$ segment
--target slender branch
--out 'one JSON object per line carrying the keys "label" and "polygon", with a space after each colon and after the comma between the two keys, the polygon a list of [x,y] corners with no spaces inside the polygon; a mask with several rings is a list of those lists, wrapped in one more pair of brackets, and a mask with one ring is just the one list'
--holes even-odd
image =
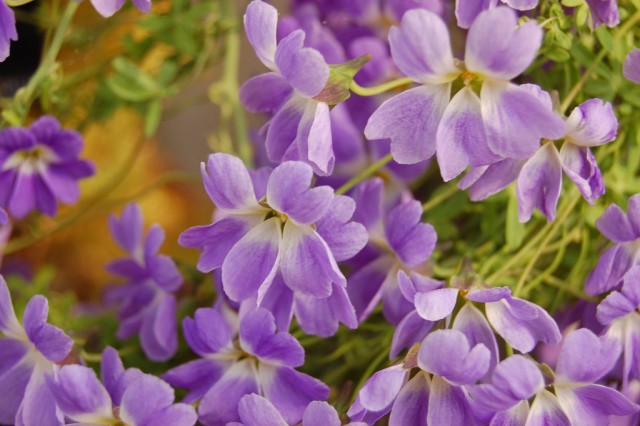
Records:
{"label": "slender branch", "polygon": [[390,81],[377,86],[371,87],[366,88],[359,85],[353,80],[350,85],[350,90],[354,93],[361,96],[374,96],[394,89],[403,86],[409,85],[415,82],[409,78],[401,78],[394,80]]}
{"label": "slender branch", "polygon": [[341,195],[347,192],[359,183],[374,174],[378,170],[383,167],[392,160],[392,154],[388,154],[377,161],[355,176],[336,190],[336,195]]}

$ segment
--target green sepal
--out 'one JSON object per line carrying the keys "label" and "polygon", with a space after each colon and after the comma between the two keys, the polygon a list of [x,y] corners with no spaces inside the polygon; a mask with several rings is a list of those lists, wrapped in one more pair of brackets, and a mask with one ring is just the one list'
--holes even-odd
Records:
{"label": "green sepal", "polygon": [[318,101],[323,102],[333,106],[345,101],[350,97],[350,86],[355,76],[371,58],[371,55],[366,54],[340,64],[329,64],[330,75],[327,83],[323,89],[318,95],[313,98]]}

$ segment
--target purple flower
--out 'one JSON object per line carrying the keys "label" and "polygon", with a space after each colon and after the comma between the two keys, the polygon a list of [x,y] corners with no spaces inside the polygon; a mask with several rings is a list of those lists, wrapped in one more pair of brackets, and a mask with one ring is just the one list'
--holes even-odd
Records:
{"label": "purple flower", "polygon": [[[125,2],[125,0],[90,0],[92,4],[98,13],[104,17],[107,18],[111,16],[121,9]],[[148,13],[151,9],[151,0],[131,0],[137,9],[144,13]]]}
{"label": "purple flower", "polygon": [[240,99],[250,112],[270,112],[274,115],[267,125],[266,148],[269,159],[276,163],[286,160],[301,160],[311,165],[317,174],[328,175],[332,172],[335,159],[332,144],[330,112],[329,105],[315,98],[321,93],[329,79],[330,70],[321,53],[312,48],[304,47],[305,33],[301,30],[295,30],[277,44],[277,12],[274,7],[259,0],[254,0],[248,5],[244,20],[246,34],[258,57],[272,72],[259,75],[248,80],[240,89]]}
{"label": "purple flower", "polygon": [[[241,423],[230,423],[226,426],[252,426],[256,425],[267,426],[284,426],[289,424],[287,422],[269,400],[257,394],[250,394],[242,397],[238,406],[238,410]],[[332,406],[325,402],[319,401],[314,401],[309,404],[305,410],[303,416],[301,426],[341,426],[342,424],[336,411]],[[355,423],[349,423],[344,426],[366,426],[366,423],[357,422]]]}
{"label": "purple flower", "polygon": [[141,209],[136,204],[129,204],[125,208],[120,219],[111,216],[109,224],[113,236],[120,247],[128,253],[129,257],[120,258],[107,265],[107,271],[123,278],[127,281],[126,285],[110,289],[108,296],[112,302],[119,304],[119,315],[120,323],[117,333],[118,338],[126,339],[138,332],[142,347],[146,355],[155,362],[170,359],[177,350],[176,299],[173,293],[181,286],[182,278],[171,257],[157,254],[164,239],[164,230],[158,225],[152,225],[145,239],[143,231],[143,219]]}
{"label": "purple flower", "polygon": [[628,53],[623,65],[623,73],[626,79],[627,79],[640,85],[640,49],[634,49]]}
{"label": "purple flower", "polygon": [[1,208],[0,209],[0,225],[3,225],[7,223],[8,221],[8,217],[6,212]]}
{"label": "purple flower", "polygon": [[[542,31],[536,23],[529,22],[517,28],[517,17],[513,11],[502,6],[480,14],[471,27],[467,40],[464,69],[457,65],[452,54],[448,32],[445,24],[438,16],[423,10],[408,11],[403,17],[400,28],[392,28],[389,37],[393,59],[400,70],[421,85],[393,97],[382,104],[370,118],[364,134],[369,139],[391,139],[391,152],[397,162],[407,164],[422,161],[436,154],[443,178],[448,181],[458,175],[469,165],[476,167],[492,164],[504,157],[527,158],[537,150],[541,136],[556,140],[564,135],[566,127],[563,121],[527,90],[509,82],[527,68],[536,55],[542,41]],[[450,99],[452,82],[460,77],[465,86]],[[472,90],[471,84],[481,83],[480,97]],[[495,46],[496,40],[500,40],[500,47]]]}
{"label": "purple flower", "polygon": [[268,311],[261,309],[247,313],[241,319],[237,333],[232,323],[219,312],[210,308],[201,308],[196,311],[194,319],[186,318],[183,323],[185,337],[189,345],[201,358],[170,370],[163,376],[171,385],[190,389],[185,402],[199,401],[198,411],[202,424],[215,426],[242,420],[238,410],[238,404],[244,395],[256,393],[268,399],[288,424],[297,424],[302,418],[308,403],[317,400],[326,400],[330,390],[321,382],[294,369],[304,364],[304,350],[293,336],[285,332],[277,332],[273,316]]}
{"label": "purple flower", "polygon": [[347,289],[360,321],[364,320],[382,300],[384,315],[391,324],[398,324],[413,307],[402,295],[396,278],[400,269],[408,273],[413,270],[419,270],[431,255],[436,245],[437,236],[432,226],[421,221],[422,207],[418,201],[411,199],[404,200],[385,213],[383,195],[384,183],[381,178],[374,178],[358,186],[354,194],[357,207],[353,219],[365,226],[369,234],[369,243],[362,253],[353,260],[357,268],[350,276]]}
{"label": "purple flower", "polygon": [[5,424],[56,426],[62,423],[62,414],[57,407],[45,381],[45,374],[56,374],[58,367],[55,365],[65,359],[72,349],[73,341],[60,329],[48,323],[48,300],[40,295],[33,296],[25,308],[21,327],[16,317],[12,304],[11,297],[4,279],[0,276],[0,387],[0,423]]}
{"label": "purple flower", "polygon": [[10,55],[10,41],[17,41],[18,37],[14,13],[3,0],[0,3],[0,62],[2,62]]}
{"label": "purple flower", "polygon": [[193,407],[186,404],[174,404],[174,391],[167,383],[152,375],[144,374],[136,369],[125,370],[117,353],[113,348],[105,348],[102,360],[102,377],[104,385],[100,382],[92,369],[79,365],[69,365],[61,367],[56,377],[47,375],[48,385],[58,406],[66,417],[76,424],[107,425],[122,423],[133,426],[192,426],[197,422],[197,416]]}
{"label": "purple flower", "polygon": [[589,275],[585,283],[585,291],[591,295],[598,295],[609,291],[619,286],[632,266],[638,263],[640,252],[640,193],[629,198],[628,205],[628,213],[626,214],[616,205],[610,205],[596,222],[597,229],[610,240],[614,242],[613,246],[606,250],[600,258],[595,268]]}
{"label": "purple flower", "polygon": [[237,302],[249,299],[271,310],[278,319],[278,327],[286,331],[293,310],[305,332],[322,335],[330,335],[336,331],[338,320],[354,328],[357,324],[355,314],[346,294],[346,280],[336,262],[351,258],[366,244],[367,236],[363,226],[350,220],[355,208],[353,200],[344,196],[335,196],[332,189],[326,185],[309,189],[313,176],[312,168],[303,162],[285,162],[269,173],[251,175],[239,159],[226,154],[219,153],[210,155],[207,169],[202,163],[202,171],[206,189],[211,199],[217,207],[217,218],[212,225],[195,227],[183,232],[179,240],[182,246],[202,249],[198,265],[199,271],[206,272],[221,268],[223,289],[230,299]]}
{"label": "purple flower", "polygon": [[[498,0],[456,0],[455,13],[459,27],[466,29],[470,27],[479,14],[484,11],[492,9],[498,6]],[[522,11],[535,8],[538,4],[540,0],[499,0],[503,3],[514,9]]]}
{"label": "purple flower", "polygon": [[49,216],[55,216],[59,200],[66,204],[72,204],[78,200],[80,193],[77,180],[93,175],[94,169],[92,164],[78,158],[83,146],[82,136],[77,131],[61,129],[59,122],[51,116],[43,116],[34,122],[29,128],[13,127],[0,131],[0,205],[6,207],[15,218],[21,218],[36,209]]}
{"label": "purple flower", "polygon": [[612,28],[620,23],[617,0],[586,0],[591,12],[590,27],[595,28],[602,24]]}

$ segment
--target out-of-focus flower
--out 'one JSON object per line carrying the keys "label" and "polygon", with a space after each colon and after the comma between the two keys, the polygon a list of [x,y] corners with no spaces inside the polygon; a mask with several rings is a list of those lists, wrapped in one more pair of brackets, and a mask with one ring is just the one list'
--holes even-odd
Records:
{"label": "out-of-focus flower", "polygon": [[[99,14],[106,18],[111,16],[121,9],[125,2],[125,0],[90,0],[92,4],[96,10]],[[148,13],[151,9],[151,0],[132,0],[132,2],[138,10],[144,13]]]}
{"label": "out-of-focus flower", "polygon": [[0,209],[0,225],[3,225],[7,223],[8,221],[8,217],[6,212],[1,208]]}
{"label": "out-of-focus flower", "polygon": [[602,24],[612,28],[620,23],[617,0],[586,0],[586,2],[589,7],[591,14],[590,24],[593,29]]}
{"label": "out-of-focus flower", "polygon": [[[456,0],[455,13],[458,25],[462,28],[469,28],[480,13],[484,11],[492,9],[498,6],[499,2],[498,0]],[[505,4],[514,9],[522,11],[533,9],[538,5],[539,0],[500,0],[501,3]]]}
{"label": "out-of-focus flower", "polygon": [[[464,68],[456,64],[451,50],[448,31],[445,24],[438,16],[423,10],[412,10],[405,14],[399,28],[392,28],[389,38],[393,58],[400,71],[421,85],[393,97],[382,104],[370,118],[365,131],[368,139],[391,138],[391,152],[398,163],[412,164],[427,159],[436,153],[443,179],[451,180],[469,166],[482,166],[494,163],[505,157],[514,158],[527,158],[537,150],[541,136],[556,139],[564,135],[566,127],[563,121],[528,91],[509,82],[527,68],[536,55],[542,41],[542,31],[536,23],[530,22],[518,27],[515,13],[504,6],[480,13],[471,28],[467,39]],[[452,81],[462,78],[464,86],[450,101]],[[500,42],[500,47],[495,46],[496,40]]]}
{"label": "out-of-focus flower", "polygon": [[95,174],[93,164],[78,158],[83,147],[82,135],[73,130],[61,129],[59,122],[53,116],[43,116],[34,122],[29,128],[13,127],[0,131],[0,204],[8,209],[13,216],[21,218],[36,209],[47,215],[52,216],[56,214],[59,200],[66,204],[72,204],[78,200],[80,193],[77,181]]}
{"label": "out-of-focus flower", "polygon": [[48,303],[46,298],[40,295],[33,296],[24,310],[22,325],[18,322],[13,308],[10,294],[4,279],[0,276],[0,393],[0,423],[5,424],[56,426],[62,424],[63,418],[45,381],[45,374],[57,375],[58,366],[55,364],[65,359],[71,350],[73,342],[62,330],[48,323]]}
{"label": "out-of-focus flower", "polygon": [[152,225],[145,239],[142,212],[136,204],[129,204],[125,208],[120,219],[113,216],[109,219],[111,232],[116,241],[131,257],[119,258],[107,265],[107,270],[128,280],[124,286],[111,288],[107,295],[110,301],[119,304],[119,314],[120,323],[117,334],[123,340],[139,332],[142,349],[151,360],[162,361],[169,359],[177,349],[176,299],[173,294],[181,285],[182,277],[171,257],[157,254],[164,239],[164,230],[158,225]]}
{"label": "out-of-focus flower", "polygon": [[336,332],[338,319],[351,327],[357,326],[355,314],[346,294],[346,280],[336,262],[351,258],[366,244],[367,236],[363,226],[350,220],[356,207],[353,200],[345,196],[336,196],[329,186],[310,188],[313,172],[310,166],[301,162],[284,162],[271,172],[264,169],[251,175],[239,159],[226,154],[219,153],[210,155],[207,168],[202,163],[202,172],[206,190],[217,208],[218,219],[211,225],[194,227],[182,233],[179,240],[183,246],[202,249],[197,269],[205,273],[221,267],[224,292],[234,301],[255,300],[256,305],[265,305],[278,319],[279,329],[287,330],[293,309],[304,331],[327,336]]}
{"label": "out-of-focus flower", "polygon": [[294,370],[304,363],[304,350],[293,336],[285,332],[277,332],[273,316],[268,311],[261,309],[246,313],[240,320],[238,329],[219,312],[211,308],[201,308],[196,311],[194,319],[186,318],[183,323],[185,337],[190,347],[202,358],[172,369],[162,377],[174,386],[187,388],[190,392],[184,401],[191,402],[199,400],[198,411],[202,424],[216,426],[241,420],[237,406],[244,395],[256,393],[267,398],[288,424],[296,424],[300,422],[309,403],[316,400],[326,400],[329,394],[329,388],[318,380]]}
{"label": "out-of-focus flower", "polygon": [[623,73],[625,78],[638,84],[640,84],[640,49],[634,49],[629,52],[624,62],[623,67]]}
{"label": "out-of-focus flower", "polygon": [[605,251],[600,258],[595,268],[589,275],[585,283],[585,291],[591,295],[598,295],[616,288],[620,285],[629,271],[638,261],[640,254],[640,193],[629,198],[628,205],[628,213],[626,214],[615,204],[609,206],[596,222],[596,226],[601,233],[615,244]]}
{"label": "out-of-focus flower", "polygon": [[4,0],[0,0],[0,62],[2,62],[10,55],[10,44],[12,40],[16,41],[18,38],[14,13]]}

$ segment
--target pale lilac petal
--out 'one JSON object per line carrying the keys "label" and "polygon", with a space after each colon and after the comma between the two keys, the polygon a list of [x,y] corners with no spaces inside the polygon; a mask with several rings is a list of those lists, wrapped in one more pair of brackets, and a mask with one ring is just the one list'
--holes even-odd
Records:
{"label": "pale lilac petal", "polygon": [[584,287],[586,292],[591,295],[599,295],[613,289],[619,285],[627,272],[635,262],[633,255],[626,247],[620,244],[616,244],[605,251],[601,256],[594,270],[588,276]]}
{"label": "pale lilac petal", "polygon": [[552,344],[558,343],[561,339],[561,335],[558,326],[551,316],[542,308],[530,302],[516,298],[508,298],[496,302],[486,303],[485,308],[486,316],[497,333],[515,349],[523,353],[527,353],[534,349],[537,342],[541,341]]}
{"label": "pale lilac petal", "polygon": [[464,334],[456,330],[438,330],[430,333],[422,343],[418,356],[418,363],[421,369],[442,377],[454,384],[472,384],[485,374],[490,365],[490,352],[484,345],[479,344],[471,348],[467,339]]}
{"label": "pale lilac petal", "polygon": [[385,234],[387,241],[398,257],[405,265],[414,267],[424,262],[431,256],[436,244],[437,236],[433,227],[429,224],[420,222],[423,210],[420,202],[414,200],[403,203],[399,205],[389,212],[386,219],[385,230]]}
{"label": "pale lilac petal", "polygon": [[592,28],[595,28],[600,25],[603,24],[609,27],[614,27],[619,24],[620,21],[617,0],[585,0],[590,9],[591,15],[589,22]]}
{"label": "pale lilac petal", "polygon": [[452,313],[456,303],[458,292],[458,290],[453,288],[443,288],[424,293],[416,293],[414,300],[417,313],[424,319],[430,321],[437,321],[446,317]]}
{"label": "pale lilac petal", "polygon": [[501,300],[510,296],[511,292],[510,288],[505,286],[506,287],[480,288],[473,288],[469,291],[465,297],[469,300],[482,303],[495,302]]}
{"label": "pale lilac petal", "polygon": [[445,111],[437,130],[436,143],[436,153],[441,174],[445,182],[454,178],[464,171],[468,166],[480,166],[495,163],[501,159],[489,149],[481,113],[481,105],[479,97],[468,87],[464,87],[452,99]]}
{"label": "pale lilac petal", "polygon": [[296,140],[300,158],[308,162],[313,168],[315,173],[321,176],[327,176],[332,174],[335,161],[335,157],[333,149],[332,131],[330,110],[328,104],[321,102],[308,102],[299,124]]}
{"label": "pale lilac petal", "polygon": [[518,10],[530,10],[534,8],[538,5],[539,1],[540,0],[501,0],[504,2],[512,8]]}
{"label": "pale lilac petal", "polygon": [[[221,379],[215,383],[203,397],[198,407],[198,414],[202,423],[208,425],[225,425],[229,422],[238,421],[240,420],[237,409],[238,403],[245,394],[260,393],[254,361],[246,359],[236,363],[229,369],[225,373]],[[223,404],[219,403],[222,401],[226,402]]]}
{"label": "pale lilac petal", "polygon": [[365,226],[368,231],[372,229],[383,219],[383,199],[384,179],[377,177],[373,177],[359,184],[351,195],[355,202],[356,206],[353,216],[353,220],[360,223]]}
{"label": "pale lilac petal", "polygon": [[398,288],[403,297],[409,302],[413,303],[416,293],[426,293],[443,288],[445,283],[415,272],[410,272],[410,277],[402,270],[398,270],[396,277],[398,284]]}
{"label": "pale lilac petal", "polygon": [[48,311],[48,301],[44,296],[36,295],[31,298],[26,307],[23,316],[23,323],[26,333],[30,340],[44,357],[53,362],[58,362],[63,360],[69,353],[73,345],[73,341],[59,328],[47,323]]}
{"label": "pale lilac petal", "polygon": [[638,84],[640,84],[640,48],[634,49],[628,53],[623,65],[623,73],[625,78]]}
{"label": "pale lilac petal", "polygon": [[309,227],[305,228],[288,222],[284,227],[281,253],[280,268],[284,282],[292,290],[316,297],[328,297],[332,292],[331,282],[341,285],[346,285],[346,280],[339,269],[329,248],[319,235]]}
{"label": "pale lilac petal", "polygon": [[562,407],[573,425],[588,426],[598,426],[608,424],[610,415],[626,415],[635,413],[639,411],[640,407],[630,401],[619,392],[614,389],[602,385],[592,384],[594,385],[583,386],[572,389],[570,388],[566,389],[561,387],[556,390],[556,395]]}
{"label": "pale lilac petal", "polygon": [[117,243],[126,251],[131,254],[136,253],[143,246],[143,219],[142,212],[139,206],[134,203],[129,203],[123,210],[119,219],[112,214],[109,219],[109,225],[110,231]]}
{"label": "pale lilac petal", "polygon": [[222,351],[225,348],[231,346],[232,336],[232,330],[229,324],[222,314],[217,310],[213,308],[200,308],[195,311],[193,320],[188,317],[184,318],[183,323],[184,336],[191,349],[202,357]]}
{"label": "pale lilac petal", "polygon": [[186,403],[191,403],[200,400],[204,395],[222,376],[225,370],[225,365],[209,359],[199,359],[183,364],[168,371],[160,377],[174,387],[184,388],[189,390],[189,392],[182,401]]}
{"label": "pale lilac petal", "polygon": [[13,195],[8,205],[8,209],[15,218],[20,219],[36,208],[37,198],[34,185],[34,175],[22,173],[18,173],[14,184]]}
{"label": "pale lilac petal", "polygon": [[98,379],[95,373],[92,369],[78,365],[69,365],[61,368],[58,373],[56,379],[51,376],[46,376],[48,384],[58,406],[65,415],[77,421],[90,423],[91,416],[99,416],[107,418],[112,417],[112,402],[110,396]]}
{"label": "pale lilac petal", "polygon": [[0,30],[0,62],[2,62],[9,56],[10,48],[10,40],[16,41],[18,38],[16,27],[16,23],[14,14],[10,7],[5,2],[1,2],[0,7],[0,23],[2,24]]}
{"label": "pale lilac petal", "polygon": [[357,254],[366,244],[368,239],[368,235],[364,226],[358,222],[355,217],[351,220],[357,205],[352,198],[340,195],[333,198],[327,212],[320,220],[316,222],[316,229],[318,233],[328,245],[336,261],[343,261],[351,258]]}
{"label": "pale lilac petal", "polygon": [[99,14],[106,18],[110,17],[114,14],[121,9],[124,4],[125,0],[91,0],[91,2],[94,7]]}
{"label": "pale lilac petal", "polygon": [[0,354],[6,356],[10,345],[17,351],[22,352],[17,354],[19,357],[13,365],[3,365],[7,360],[3,358],[0,374],[0,395],[2,395],[0,402],[0,423],[5,424],[13,424],[16,418],[16,414],[25,394],[26,389],[33,371],[34,367],[31,363],[24,362],[20,362],[23,354],[24,356],[28,348],[26,345],[21,348],[15,346],[14,339],[8,339],[0,338],[0,343],[4,347],[0,350]]}
{"label": "pale lilac petal", "polygon": [[425,373],[419,372],[404,386],[398,395],[393,405],[389,422],[389,426],[404,426],[408,425],[417,426],[427,426],[427,413],[429,405],[429,389],[430,385],[428,377]]}
{"label": "pale lilac petal", "polygon": [[269,399],[289,424],[297,424],[302,418],[305,409],[310,402],[318,400],[326,400],[329,395],[329,388],[319,380],[290,368],[284,367],[275,367],[264,364],[260,364],[259,371],[261,383],[265,398]]}
{"label": "pale lilac petal", "polygon": [[492,418],[492,425],[509,426],[525,426],[530,410],[529,403],[526,401],[522,401],[507,410],[496,413]]}
{"label": "pale lilac petal", "polygon": [[144,318],[140,332],[140,339],[143,350],[149,359],[156,361],[165,361],[172,357],[177,350],[178,345],[177,338],[177,319],[176,312],[177,302],[175,296],[165,293],[160,301],[158,301],[152,312]]}
{"label": "pale lilac petal", "polygon": [[[597,381],[612,369],[619,356],[621,349],[620,345],[614,340],[599,337],[589,330],[584,328],[573,331],[565,337],[560,352],[556,368],[556,383],[592,383]],[[590,355],[585,357],[586,352]]]}
{"label": "pale lilac petal", "polygon": [[248,313],[241,319],[239,331],[240,341],[243,350],[257,357],[259,360],[273,364],[282,364],[291,367],[300,367],[304,362],[304,350],[300,344],[293,336],[286,332],[276,332],[276,327],[273,315],[265,309],[260,309]]}
{"label": "pale lilac petal", "polygon": [[498,0],[456,0],[455,5],[455,13],[457,21],[459,27],[466,29],[470,27],[477,17],[482,11],[488,10],[494,8],[498,4]]}
{"label": "pale lilac petal", "polygon": [[195,409],[192,405],[182,403],[178,403],[166,408],[152,416],[145,426],[191,426],[195,425],[198,419]]}
{"label": "pale lilac petal", "polygon": [[449,100],[450,92],[450,84],[422,86],[407,90],[385,101],[370,117],[365,129],[365,135],[369,140],[386,139],[391,139],[391,152],[395,161],[401,164],[414,164],[425,160],[433,156],[435,152],[435,138],[438,126]]}
{"label": "pale lilac petal", "polygon": [[400,323],[396,326],[393,337],[389,357],[394,358],[399,355],[402,350],[410,348],[414,344],[422,341],[431,330],[434,324],[433,322],[424,320],[416,311],[412,311],[403,318]]}
{"label": "pale lilac petal", "polygon": [[355,310],[349,299],[346,289],[340,285],[333,284],[332,292],[330,296],[325,298],[318,298],[302,294],[295,294],[294,310],[297,320],[301,328],[305,333],[324,337],[328,337],[333,335],[337,332],[340,322],[351,329],[357,328],[358,322]]}
{"label": "pale lilac petal", "polygon": [[585,199],[592,205],[598,198],[604,194],[605,188],[603,178],[595,158],[589,148],[585,147],[581,147],[565,141],[560,151],[560,155],[564,171],[567,175],[576,185]]}
{"label": "pale lilac petal", "polygon": [[358,395],[358,399],[363,407],[367,410],[373,412],[379,412],[388,411],[399,393],[409,378],[409,371],[404,369],[401,365],[396,365],[374,373],[367,381],[361,389]]}
{"label": "pale lilac petal", "polygon": [[[262,300],[259,300],[258,305],[260,307],[269,310],[274,316],[277,329],[281,331],[289,331],[291,321],[293,314],[293,291],[287,287],[282,278],[281,274],[277,273],[272,282],[268,287],[267,291],[262,296]],[[259,298],[262,293],[259,293]]]}
{"label": "pale lilac petal", "polygon": [[524,356],[518,355],[513,355],[498,364],[492,376],[492,384],[500,389],[516,401],[522,401],[530,398],[544,388],[545,384],[541,371],[536,364]]}
{"label": "pale lilac petal", "polygon": [[301,162],[288,161],[281,164],[273,170],[267,185],[267,201],[272,208],[281,213],[285,213],[290,218],[298,224],[307,225],[315,223],[325,215],[329,208],[334,195],[332,187],[324,186],[310,188],[313,177],[313,172],[310,166]]}
{"label": "pale lilac petal", "polygon": [[0,225],[4,225],[9,221],[7,213],[1,208],[0,209]]}
{"label": "pale lilac petal", "polygon": [[250,176],[245,166],[239,158],[223,153],[216,153],[209,156],[206,168],[204,162],[200,165],[206,191],[213,202],[219,208],[229,210],[239,210],[241,211],[259,209]]}
{"label": "pale lilac petal", "polygon": [[472,303],[466,303],[457,314],[453,324],[451,328],[460,332],[465,336],[470,346],[482,345],[488,349],[490,353],[489,367],[483,378],[487,380],[500,360],[497,341],[494,333],[484,315]]}
{"label": "pale lilac petal", "polygon": [[33,374],[30,379],[24,394],[24,398],[15,419],[15,424],[19,426],[29,426],[33,425],[44,426],[58,426],[63,424],[63,415],[60,409],[56,405],[54,397],[45,381],[44,374]]}
{"label": "pale lilac petal", "polygon": [[325,402],[319,401],[314,401],[309,404],[303,415],[302,424],[305,426],[341,426],[340,420],[335,408]]}
{"label": "pale lilac petal", "polygon": [[589,147],[601,145],[615,140],[618,128],[618,121],[616,117],[611,103],[595,98],[586,101],[574,108],[567,120],[567,137],[575,144],[580,146]]}
{"label": "pale lilac petal", "polygon": [[453,81],[459,72],[455,65],[450,43],[448,29],[440,17],[435,14],[425,10],[416,9],[405,13],[401,21],[400,28],[392,27],[389,33],[389,42],[393,59],[400,71],[415,81],[425,84],[438,84]]}
{"label": "pale lilac petal", "polygon": [[143,374],[140,370],[132,368],[125,370],[117,351],[111,347],[106,347],[102,353],[101,372],[102,381],[111,398],[113,405],[117,406],[121,405],[122,396],[131,383],[140,378]]}
{"label": "pale lilac petal", "polygon": [[22,328],[18,322],[13,307],[10,292],[4,279],[0,274],[0,331],[6,333],[11,332],[12,334],[21,332]]}
{"label": "pale lilac petal", "polygon": [[498,7],[491,10],[480,13],[471,26],[467,37],[465,57],[465,65],[469,71],[481,74],[491,79],[510,80],[521,74],[531,63],[535,57],[542,42],[543,31],[536,21],[529,21],[518,27],[516,13],[511,9],[504,7]]}
{"label": "pale lilac petal", "polygon": [[238,407],[238,413],[243,424],[247,426],[255,425],[272,426],[286,426],[287,424],[280,414],[269,400],[257,394],[250,394],[242,397],[239,402]]}
{"label": "pale lilac petal", "polygon": [[608,239],[617,243],[622,243],[634,240],[640,236],[636,230],[629,217],[623,212],[621,208],[614,204],[611,204],[605,211],[596,222],[596,226],[600,232],[608,238]]}
{"label": "pale lilac petal", "polygon": [[493,152],[503,157],[526,158],[534,154],[540,144],[540,139],[544,137],[552,140],[562,138],[566,131],[566,125],[563,119],[550,110],[536,97],[527,90],[507,82],[485,81],[482,86],[480,98],[483,117],[489,146]]}
{"label": "pale lilac petal", "polygon": [[330,70],[321,53],[314,49],[303,47],[305,37],[305,33],[301,30],[296,30],[279,42],[275,55],[275,61],[279,71],[288,81],[295,90],[308,97],[313,97],[319,94],[325,86],[329,78]]}
{"label": "pale lilac petal", "polygon": [[475,425],[467,398],[461,387],[451,385],[439,376],[434,376],[431,384],[427,417],[427,425]]}
{"label": "pale lilac petal", "polygon": [[258,57],[262,61],[264,65],[271,69],[275,69],[275,57],[277,45],[276,36],[278,16],[277,11],[274,7],[260,0],[254,0],[248,6],[244,18],[244,26],[246,34]]}
{"label": "pale lilac petal", "polygon": [[531,407],[526,426],[547,426],[551,425],[556,426],[572,426],[570,422],[559,403],[556,397],[547,390],[543,390],[538,393]]}
{"label": "pale lilac petal", "polygon": [[231,300],[238,301],[254,296],[262,285],[271,281],[276,271],[281,237],[280,222],[278,218],[271,218],[252,229],[229,251],[222,266],[222,278],[224,291]]}
{"label": "pale lilac petal", "polygon": [[174,390],[167,383],[156,377],[151,375],[146,374],[138,380],[132,383],[124,393],[122,398],[122,402],[120,408],[120,417],[126,424],[146,425],[156,412],[160,411],[172,405],[174,401]]}
{"label": "pale lilac petal", "polygon": [[562,186],[562,162],[559,154],[553,143],[547,143],[540,148],[533,157],[525,163],[518,178],[516,189],[518,200],[518,214],[520,222],[527,222],[531,218],[534,209],[538,209],[546,216],[548,221],[553,221],[555,217],[557,204]]}
{"label": "pale lilac petal", "polygon": [[239,91],[239,98],[244,107],[251,112],[262,112],[275,113],[291,95],[292,89],[288,82],[280,75],[272,72],[273,73],[266,73],[255,76],[244,82]]}
{"label": "pale lilac petal", "polygon": [[505,188],[517,179],[524,162],[523,160],[511,159],[505,159],[488,166],[483,166],[476,168],[472,168],[459,182],[458,187],[462,189],[469,189],[469,196],[472,201],[481,201],[498,192]]}
{"label": "pale lilac petal", "polygon": [[317,103],[313,100],[308,100],[294,94],[278,111],[272,119],[267,124],[267,133],[265,141],[266,152],[268,157],[271,162],[280,163],[283,159],[285,155],[290,149],[295,148],[293,144],[297,137],[298,129],[304,113],[309,103]]}
{"label": "pale lilac petal", "polygon": [[394,261],[393,257],[388,256],[380,256],[359,269],[353,271],[349,277],[347,289],[351,301],[356,311],[360,321],[365,320],[378,305],[384,296],[386,288],[385,282],[389,279],[389,270],[393,267]]}

